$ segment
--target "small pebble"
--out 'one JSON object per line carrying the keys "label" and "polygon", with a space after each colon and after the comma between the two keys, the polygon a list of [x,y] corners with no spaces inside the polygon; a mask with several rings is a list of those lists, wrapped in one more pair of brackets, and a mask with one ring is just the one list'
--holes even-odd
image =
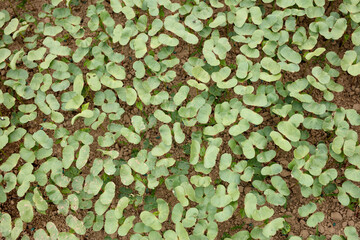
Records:
{"label": "small pebble", "polygon": [[338,212],[332,212],[331,215],[331,219],[335,221],[341,221],[342,219],[342,215]]}
{"label": "small pebble", "polygon": [[348,218],[352,218],[354,216],[354,212],[352,210],[348,210],[346,214]]}
{"label": "small pebble", "polygon": [[352,107],[357,111],[360,111],[360,104],[356,104]]}
{"label": "small pebble", "polygon": [[252,190],[251,187],[245,187],[244,192],[245,190],[245,194],[246,194]]}
{"label": "small pebble", "polygon": [[300,232],[300,236],[304,238],[307,238],[309,236],[309,232],[307,230],[303,230]]}
{"label": "small pebble", "polygon": [[285,177],[287,177],[291,175],[291,172],[286,170],[283,170],[280,174],[280,176]]}

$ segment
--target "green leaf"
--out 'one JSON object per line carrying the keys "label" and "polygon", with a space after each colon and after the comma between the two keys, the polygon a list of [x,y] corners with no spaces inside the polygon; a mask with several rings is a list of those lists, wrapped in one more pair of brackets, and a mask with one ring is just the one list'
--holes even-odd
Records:
{"label": "green leaf", "polygon": [[281,48],[280,52],[281,56],[285,58],[288,61],[293,63],[298,64],[301,62],[301,55],[286,45],[285,45]]}
{"label": "green leaf", "polygon": [[350,50],[346,51],[342,59],[341,60],[340,64],[343,71],[347,71],[350,66],[354,63],[357,57],[357,53],[353,50]]}
{"label": "green leaf", "polygon": [[171,121],[171,117],[164,113],[162,110],[158,109],[156,111],[155,109],[154,115],[156,118],[157,119],[162,122],[165,123],[170,123]]}
{"label": "green leaf", "polygon": [[360,170],[352,168],[347,168],[349,169],[346,169],[344,173],[346,178],[352,181],[359,182],[360,182]]}
{"label": "green leaf", "polygon": [[[14,227],[11,232],[11,238],[14,239],[18,238],[21,233],[23,230],[23,223],[21,219],[20,218],[16,218],[18,219],[15,219]],[[1,229],[0,231],[1,233]]]}
{"label": "green leaf", "polygon": [[232,158],[230,154],[229,153],[225,153],[221,155],[220,161],[220,165],[219,167],[220,171],[224,170],[230,167],[232,160]]}
{"label": "green leaf", "polygon": [[266,196],[266,200],[271,204],[277,206],[283,206],[286,202],[286,198],[282,195],[279,193],[277,193],[271,189],[266,189],[264,192],[264,193]]}
{"label": "green leaf", "polygon": [[298,212],[301,217],[306,217],[310,214],[314,213],[316,211],[317,207],[315,203],[311,202],[307,204],[302,206],[299,209],[298,207]]}
{"label": "green leaf", "polygon": [[140,159],[139,157],[135,157],[137,158],[132,158],[128,161],[128,165],[135,171],[143,175],[147,173],[149,169],[145,162],[144,164],[144,159]]}
{"label": "green leaf", "polygon": [[287,121],[281,121],[277,126],[278,131],[284,135],[290,140],[296,142],[300,140],[300,136],[301,136],[300,130],[297,129],[291,122]]}
{"label": "green leaf", "polygon": [[0,28],[3,27],[3,26],[9,19],[6,18],[10,18],[9,14],[6,10],[2,10],[0,13]]}
{"label": "green leaf", "polygon": [[319,67],[317,66],[312,69],[312,74],[318,79],[321,84],[328,84],[330,81],[330,75],[322,69]]}
{"label": "green leaf", "polygon": [[256,94],[258,95],[250,94],[246,94],[243,96],[243,100],[245,104],[252,106],[264,107],[268,104],[267,97],[263,94]]}
{"label": "green leaf", "polygon": [[17,165],[18,161],[20,158],[20,154],[14,153],[10,155],[6,161],[7,162],[2,163],[1,167],[0,165],[0,170],[5,172],[9,172]]}
{"label": "green leaf", "polygon": [[158,216],[160,223],[161,223],[165,222],[168,218],[169,214],[169,207],[167,202],[162,199],[157,199],[156,201],[158,205],[159,212],[159,216]]}
{"label": "green leaf", "polygon": [[33,134],[33,136],[34,140],[40,144],[43,148],[47,149],[51,149],[53,145],[53,140],[49,137],[48,136],[43,130],[39,130]]}
{"label": "green leaf", "polygon": [[104,191],[100,196],[99,200],[100,200],[102,204],[106,205],[111,203],[115,195],[115,184],[112,182],[108,182],[105,186]]}
{"label": "green leaf", "polygon": [[267,57],[264,57],[261,61],[260,63],[262,67],[268,71],[272,74],[276,75],[276,74],[280,73],[281,69],[280,65],[275,61],[271,58]]}
{"label": "green leaf", "polygon": [[204,70],[201,66],[197,66],[193,68],[191,73],[192,73],[193,76],[198,80],[204,83],[208,83],[210,79],[210,77],[209,73]]}
{"label": "green leaf", "polygon": [[341,38],[345,32],[347,28],[347,20],[344,18],[338,18],[332,28],[331,34],[332,39],[336,40]]}
{"label": "green leaf", "polygon": [[197,187],[205,187],[209,186],[211,182],[211,178],[207,176],[206,177],[196,176],[192,176],[190,180],[190,182],[196,186]]}
{"label": "green leaf", "polygon": [[18,27],[19,21],[17,18],[13,18],[9,23],[5,29],[4,28],[4,33],[5,35],[9,35],[15,31],[16,31],[17,27]]}
{"label": "green leaf", "polygon": [[337,154],[341,154],[341,149],[343,146],[344,142],[344,138],[340,136],[336,136],[333,140],[333,142],[331,146],[332,150]]}
{"label": "green leaf", "polygon": [[[333,168],[327,170],[322,173],[321,174],[319,177],[319,181],[322,185],[326,186],[327,185],[332,181],[335,180],[338,175],[337,170]],[[345,171],[345,177],[346,175],[346,169]]]}
{"label": "green leaf", "polygon": [[261,170],[261,174],[266,176],[267,175],[276,175],[280,173],[283,169],[281,165],[279,164],[271,164],[273,165],[263,167]]}
{"label": "green leaf", "polygon": [[110,209],[112,210],[107,211],[105,215],[105,220],[104,229],[107,234],[111,234],[115,233],[118,229],[118,220],[115,216],[114,210]]}
{"label": "green leaf", "polygon": [[236,10],[236,15],[234,21],[235,26],[239,28],[241,28],[244,24],[246,21],[248,17],[248,12],[249,12],[247,8],[238,8],[237,12]]}
{"label": "green leaf", "polygon": [[22,200],[17,203],[17,208],[19,211],[20,216],[21,220],[28,223],[31,222],[34,216],[33,209],[31,202],[27,200]]}
{"label": "green leaf", "polygon": [[248,120],[244,119],[241,119],[238,124],[231,127],[230,126],[229,133],[230,135],[235,136],[239,135],[246,131],[250,128],[250,124],[249,124]]}
{"label": "green leaf", "polygon": [[188,86],[184,85],[185,86],[181,86],[177,93],[175,94],[173,99],[175,104],[178,106],[182,104],[181,103],[185,100],[186,100],[188,94],[190,90],[190,88]]}
{"label": "green leaf", "polygon": [[7,213],[5,213],[1,215],[0,220],[0,232],[1,232],[3,236],[9,236],[11,234],[12,226],[11,216]]}
{"label": "green leaf", "polygon": [[47,203],[42,196],[39,190],[37,189],[39,188],[35,188],[33,198],[33,200],[35,204],[36,209],[41,212],[43,212],[47,210],[48,209],[48,205]]}
{"label": "green leaf", "polygon": [[226,190],[224,186],[222,185],[218,185],[216,189],[215,195],[211,198],[211,204],[216,207],[218,208],[222,208],[228,205],[232,200],[231,196],[226,194],[225,192]]}
{"label": "green leaf", "polygon": [[11,54],[11,51],[9,49],[5,48],[1,48],[0,51],[0,63],[4,62]]}
{"label": "green leaf", "polygon": [[122,6],[119,0],[111,0],[110,3],[111,7],[115,13],[117,13],[121,12],[122,8]]}
{"label": "green leaf", "polygon": [[262,232],[264,236],[269,238],[270,237],[274,236],[278,230],[282,229],[284,227],[284,223],[285,219],[283,218],[278,218],[274,219],[264,227]]}
{"label": "green leaf", "polygon": [[46,36],[55,36],[63,31],[63,28],[60,26],[52,26],[52,25],[48,23],[46,24],[45,25],[43,34]]}
{"label": "green leaf", "polygon": [[180,126],[180,123],[178,122],[176,122],[173,124],[174,138],[177,143],[182,143],[185,139],[186,136],[185,135],[182,130]]}
{"label": "green leaf", "polygon": [[247,216],[247,217],[251,218],[253,214],[257,209],[256,207],[257,203],[257,199],[255,195],[254,194],[250,192],[251,193],[247,193],[245,197],[245,203],[244,201],[245,207],[245,213]]}
{"label": "green leaf", "polygon": [[156,72],[160,71],[160,65],[151,55],[147,55],[144,59],[144,60],[146,64],[152,71]]}
{"label": "green leaf", "polygon": [[167,35],[168,34],[160,34],[158,38],[158,39],[161,44],[169,46],[173,46],[174,47],[178,45],[179,44],[179,40],[177,38],[173,38]]}
{"label": "green leaf", "polygon": [[309,227],[315,227],[324,220],[325,216],[324,213],[320,212],[317,212],[313,214],[308,218],[307,222],[306,222]]}
{"label": "green leaf", "polygon": [[315,56],[319,56],[324,52],[327,50],[324,48],[317,48],[315,51],[306,53],[305,56],[306,60],[309,60]]}
{"label": "green leaf", "polygon": [[240,113],[240,116],[248,121],[253,124],[258,125],[262,123],[263,121],[263,117],[257,113],[249,109],[245,108],[243,108]]}
{"label": "green leaf", "polygon": [[230,219],[233,214],[235,209],[230,205],[226,206],[222,211],[216,213],[215,216],[215,220],[218,222],[224,222]]}
{"label": "green leaf", "polygon": [[197,32],[201,31],[204,27],[202,21],[200,21],[197,17],[192,14],[191,14],[186,17],[184,22],[186,26],[187,25],[190,28]]}
{"label": "green leaf", "polygon": [[134,177],[132,176],[132,172],[130,167],[126,164],[122,164],[124,165],[121,165],[120,170],[120,178],[122,183],[126,186],[130,185],[134,180]]}
{"label": "green leaf", "polygon": [[204,157],[204,167],[207,168],[212,168],[214,167],[216,163],[216,159],[218,154],[220,150],[219,148],[222,143],[222,139],[220,138],[213,138],[215,139],[210,139],[209,142],[208,148],[206,149]]}
{"label": "green leaf", "polygon": [[40,229],[39,229],[35,231],[34,235],[34,239],[37,240],[43,239],[46,240],[50,240],[49,236],[48,235],[45,231],[46,230]]}
{"label": "green leaf", "polygon": [[248,10],[250,10],[251,18],[252,22],[257,25],[260,25],[262,22],[262,15],[261,8],[257,6],[253,6]]}
{"label": "green leaf", "polygon": [[256,221],[263,221],[270,218],[274,214],[274,210],[266,206],[264,206],[257,210],[252,214],[252,218]]}
{"label": "green leaf", "polygon": [[355,227],[351,226],[347,226],[346,228],[345,226],[344,232],[348,240],[354,240],[359,239],[359,236],[357,231]]}
{"label": "green leaf", "polygon": [[137,95],[136,91],[132,88],[126,87],[127,88],[122,87],[117,89],[116,90],[118,95],[121,100],[126,102],[127,104],[131,106],[131,105],[135,104],[135,103],[137,99]]}
{"label": "green leaf", "polygon": [[53,240],[53,238],[57,239],[59,235],[59,231],[56,227],[56,225],[52,222],[48,222],[46,225],[46,229],[50,234],[50,236]]}
{"label": "green leaf", "polygon": [[290,143],[286,140],[283,138],[281,134],[275,131],[272,131],[270,134],[270,136],[276,145],[280,147],[282,150],[286,151],[290,151],[292,147]]}
{"label": "green leaf", "polygon": [[123,224],[119,227],[118,231],[118,235],[121,236],[126,236],[130,230],[133,226],[133,222],[135,218],[135,216],[130,216],[126,218]]}
{"label": "green leaf", "polygon": [[294,151],[294,157],[297,159],[301,159],[305,157],[309,152],[309,148],[305,145],[301,145],[297,147]]}
{"label": "green leaf", "polygon": [[7,71],[6,77],[18,80],[26,80],[29,76],[28,71],[23,69],[9,69],[11,70]]}
{"label": "green leaf", "polygon": [[145,225],[148,226],[157,231],[161,229],[162,226],[158,218],[152,213],[147,211],[144,211],[140,213],[140,218]]}
{"label": "green leaf", "polygon": [[74,216],[72,215],[68,215],[66,218],[66,224],[71,228],[78,234],[80,235],[84,235],[86,231],[86,229],[82,221],[81,221]]}
{"label": "green leaf", "polygon": [[290,195],[290,191],[285,181],[282,177],[278,176],[273,176],[271,179],[271,183],[282,195],[286,196]]}
{"label": "green leaf", "polygon": [[70,167],[74,160],[74,156],[75,150],[71,145],[67,145],[63,148],[62,155],[63,153],[63,158],[62,160],[64,169],[68,169]]}
{"label": "green leaf", "polygon": [[84,167],[86,164],[89,158],[90,154],[90,149],[89,145],[85,145],[81,147],[79,151],[79,155],[76,161],[76,168],[80,169]]}
{"label": "green leaf", "polygon": [[360,66],[360,62],[356,64],[350,66],[347,70],[348,73],[353,76],[357,76],[360,75],[360,69],[359,71]]}
{"label": "green leaf", "polygon": [[124,67],[120,66],[113,62],[111,62],[107,64],[106,67],[107,72],[117,79],[121,80],[125,79],[126,74],[125,71]]}
{"label": "green leaf", "polygon": [[90,86],[91,90],[95,91],[99,91],[101,89],[101,85],[100,81],[98,77],[95,73],[87,73],[86,75],[86,79],[89,86]]}

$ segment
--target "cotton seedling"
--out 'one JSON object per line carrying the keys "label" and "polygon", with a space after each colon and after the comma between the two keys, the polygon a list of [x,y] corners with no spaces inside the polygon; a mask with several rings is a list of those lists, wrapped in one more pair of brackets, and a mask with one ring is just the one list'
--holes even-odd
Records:
{"label": "cotton seedling", "polygon": [[[309,238],[358,239],[357,228],[343,225],[343,236],[332,235],[327,231],[315,237],[316,225],[326,225],[329,218],[320,201],[331,196],[346,208],[353,209],[359,200],[360,149],[357,130],[360,120],[355,98],[358,88],[343,81],[359,75],[359,17],[357,11],[358,1],[345,1],[329,11],[325,1],[291,0],[234,1],[198,1],[178,3],[167,1],[110,0],[97,2],[52,0],[46,3],[22,3],[12,10],[6,2],[0,12],[0,116],[0,202],[4,205],[0,214],[0,234],[6,239],[78,239],[96,232],[104,238],[159,239],[271,239],[281,231],[290,240],[301,239],[291,220],[287,221],[277,210],[295,202],[310,234]],[[28,231],[25,227],[46,215],[53,216],[53,211],[63,219],[68,230],[62,230],[55,219]],[[243,216],[256,224],[252,227],[236,226],[225,231],[221,228],[239,214],[239,209],[244,209]],[[244,194],[240,190],[241,181],[249,185]],[[29,7],[39,9],[34,13],[24,12]],[[290,195],[294,193],[301,197],[295,200]],[[309,203],[310,196],[319,201]],[[292,179],[300,188],[292,187]],[[14,210],[7,206],[14,201]],[[341,95],[345,89],[349,94]]]}

